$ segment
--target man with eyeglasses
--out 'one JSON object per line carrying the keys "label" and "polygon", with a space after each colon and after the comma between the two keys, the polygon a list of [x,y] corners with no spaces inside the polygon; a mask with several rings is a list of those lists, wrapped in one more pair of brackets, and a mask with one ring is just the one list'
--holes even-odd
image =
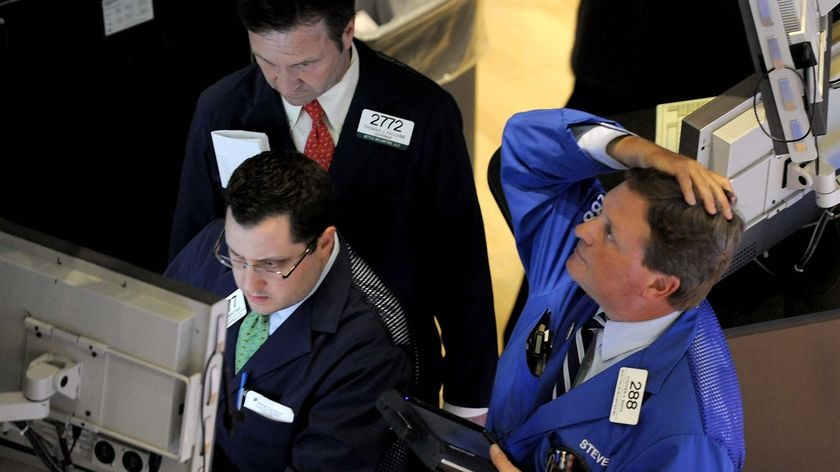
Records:
{"label": "man with eyeglasses", "polygon": [[[267,134],[271,149],[306,150],[313,121],[308,109],[317,103],[323,112],[321,122],[334,148],[331,161],[321,154],[338,194],[338,229],[405,308],[421,366],[416,396],[435,405],[442,399],[446,410],[481,423],[486,412],[498,354],[492,283],[480,206],[458,106],[453,97],[432,80],[354,39],[356,3],[352,0],[307,0],[285,1],[238,0],[237,12],[246,30],[255,62],[211,84],[199,97],[188,136],[172,230],[170,255],[180,250],[204,225],[223,215],[223,188],[210,133],[215,130],[249,130]],[[459,263],[440,268],[440,257],[449,253],[456,247]]]}
{"label": "man with eyeglasses", "polygon": [[[406,389],[412,371],[406,351],[395,345],[376,312],[353,283],[349,250],[336,231],[336,196],[326,171],[297,151],[265,152],[245,161],[232,175],[226,194],[226,218],[211,223],[182,250],[166,271],[166,275],[226,296],[237,287],[248,308],[229,314],[225,358],[232,376],[220,402],[213,471],[312,470],[373,471],[393,438],[374,406],[379,393],[391,388]],[[259,346],[253,350],[254,338]]]}

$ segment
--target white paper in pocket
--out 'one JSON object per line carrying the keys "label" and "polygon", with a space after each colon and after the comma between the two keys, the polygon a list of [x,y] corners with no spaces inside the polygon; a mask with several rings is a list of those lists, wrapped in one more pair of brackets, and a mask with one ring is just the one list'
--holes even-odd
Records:
{"label": "white paper in pocket", "polygon": [[271,420],[286,423],[292,423],[294,419],[294,413],[292,409],[280,403],[273,401],[254,391],[248,390],[245,396],[243,407],[253,411],[262,416]]}
{"label": "white paper in pocket", "polygon": [[270,149],[267,135],[265,133],[242,130],[216,130],[211,132],[211,138],[215,152],[221,185],[225,189],[234,170],[247,159]]}

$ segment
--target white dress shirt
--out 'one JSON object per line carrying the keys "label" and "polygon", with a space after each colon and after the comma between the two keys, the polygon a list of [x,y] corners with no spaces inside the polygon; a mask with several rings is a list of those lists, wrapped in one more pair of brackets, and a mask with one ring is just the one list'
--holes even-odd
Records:
{"label": "white dress shirt", "polygon": [[579,370],[575,385],[582,383],[634,353],[650,345],[675,321],[682,312],[675,311],[663,316],[652,320],[633,322],[620,322],[607,319],[604,330],[597,330],[593,345],[587,352],[585,359]]}

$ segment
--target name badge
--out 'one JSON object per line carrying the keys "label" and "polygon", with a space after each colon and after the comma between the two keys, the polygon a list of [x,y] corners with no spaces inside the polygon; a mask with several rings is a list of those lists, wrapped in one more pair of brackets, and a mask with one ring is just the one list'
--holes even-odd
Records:
{"label": "name badge", "polygon": [[228,306],[227,325],[228,328],[234,324],[247,313],[247,307],[244,295],[241,289],[238,289],[225,298],[230,302]]}
{"label": "name badge", "polygon": [[360,138],[387,145],[403,150],[407,148],[410,143],[415,122],[401,118],[368,109],[363,109],[356,135]]}
{"label": "name badge", "polygon": [[622,367],[619,373],[614,394],[610,416],[610,422],[631,425],[635,425],[638,423],[648,372],[648,370]]}
{"label": "name badge", "polygon": [[271,420],[284,423],[292,423],[294,419],[294,413],[292,409],[280,403],[271,400],[252,390],[246,392],[243,407],[253,411],[262,416]]}

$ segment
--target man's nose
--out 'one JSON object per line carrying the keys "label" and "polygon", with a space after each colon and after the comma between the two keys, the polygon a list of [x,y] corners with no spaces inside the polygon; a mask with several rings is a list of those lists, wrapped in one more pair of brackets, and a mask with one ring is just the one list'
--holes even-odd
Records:
{"label": "man's nose", "polygon": [[579,224],[575,227],[574,232],[575,236],[581,240],[584,243],[588,245],[592,243],[593,239],[592,238],[594,227],[597,223],[593,219]]}
{"label": "man's nose", "polygon": [[261,288],[265,283],[264,275],[253,269],[250,265],[242,268],[242,273],[241,277],[243,286],[241,288],[247,292],[252,292]]}
{"label": "man's nose", "polygon": [[275,77],[275,81],[281,95],[289,95],[294,93],[298,87],[299,83],[299,76],[295,73],[291,71],[281,71],[277,70]]}

